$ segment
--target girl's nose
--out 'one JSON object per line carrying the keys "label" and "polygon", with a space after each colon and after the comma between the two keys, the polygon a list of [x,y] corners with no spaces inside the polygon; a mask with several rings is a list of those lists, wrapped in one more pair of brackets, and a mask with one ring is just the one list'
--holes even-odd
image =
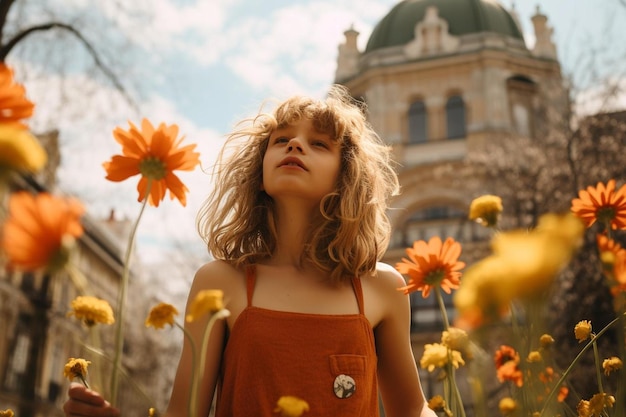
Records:
{"label": "girl's nose", "polygon": [[298,150],[299,152],[303,152],[303,148],[301,143],[299,139],[295,137],[288,142],[287,151],[290,152],[294,150]]}

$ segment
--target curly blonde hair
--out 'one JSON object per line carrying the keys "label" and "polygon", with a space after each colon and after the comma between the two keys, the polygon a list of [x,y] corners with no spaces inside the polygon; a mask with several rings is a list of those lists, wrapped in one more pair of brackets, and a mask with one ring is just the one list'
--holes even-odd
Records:
{"label": "curly blonde hair", "polygon": [[391,150],[372,129],[365,117],[364,106],[352,98],[344,87],[336,85],[331,87],[327,98],[320,100],[298,96],[290,98],[278,105],[273,113],[260,112],[256,117],[242,121],[228,137],[214,170],[215,186],[198,215],[197,226],[213,257],[223,260],[238,268],[248,266],[271,257],[276,247],[277,234],[275,229],[273,200],[262,189],[262,165],[271,132],[277,128],[292,124],[304,118],[312,120],[315,128],[322,133],[326,133],[340,145],[341,153],[340,171],[335,190],[320,201],[320,215],[311,225],[301,260],[328,272],[331,282],[340,282],[351,277],[374,272],[388,245],[391,229],[387,214],[389,198],[399,191],[398,179],[391,160]]}

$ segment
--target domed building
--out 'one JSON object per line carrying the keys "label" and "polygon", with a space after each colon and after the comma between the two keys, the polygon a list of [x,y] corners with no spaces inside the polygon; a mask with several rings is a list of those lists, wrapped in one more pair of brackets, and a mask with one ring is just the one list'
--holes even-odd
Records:
{"label": "domed building", "polygon": [[[402,0],[377,23],[363,51],[357,47],[358,32],[352,27],[345,32],[345,42],[339,46],[335,82],[346,86],[354,97],[367,103],[368,117],[374,128],[394,149],[402,190],[390,212],[394,233],[385,261],[393,265],[405,255],[404,249],[420,239],[428,240],[431,236],[452,237],[463,244],[462,260],[469,262],[485,254],[489,234],[485,228],[467,219],[469,203],[475,198],[485,193],[498,194],[497,190],[490,190],[467,162],[477,155],[485,155],[493,143],[537,137],[538,117],[548,105],[563,111],[569,103],[547,17],[538,10],[532,19],[536,41],[531,49],[526,45],[515,11],[507,9],[495,0]],[[438,342],[436,336],[443,328],[439,309],[433,296],[423,300],[420,294],[412,294],[413,323],[416,358],[420,359],[423,343]],[[436,387],[442,384],[425,371],[422,378],[427,396],[438,393]],[[450,297],[446,297],[448,313],[453,320],[454,310]]]}

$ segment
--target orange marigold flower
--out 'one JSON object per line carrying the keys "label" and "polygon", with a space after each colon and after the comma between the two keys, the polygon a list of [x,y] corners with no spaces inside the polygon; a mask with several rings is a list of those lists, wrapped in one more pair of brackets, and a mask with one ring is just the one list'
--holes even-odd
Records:
{"label": "orange marigold flower", "polygon": [[84,213],[84,208],[81,203],[74,199],[61,198],[45,193],[34,195],[27,192],[18,192],[11,195],[9,202],[9,216],[4,225],[2,236],[2,248],[6,254],[11,265],[16,268],[31,271],[44,268],[50,271],[55,271],[64,267],[69,259],[70,251],[76,238],[82,235],[83,228],[80,222],[80,216]]}
{"label": "orange marigold flower", "polygon": [[588,228],[597,221],[603,224],[609,225],[613,229],[626,229],[626,183],[619,190],[615,191],[616,181],[612,179],[605,185],[599,181],[596,187],[589,186],[586,190],[579,190],[579,198],[572,199],[571,211],[582,220]]}
{"label": "orange marigold flower", "polygon": [[507,362],[512,361],[519,363],[520,359],[518,352],[512,347],[507,345],[501,345],[499,349],[495,352],[494,359],[496,369],[500,368],[503,364]]}
{"label": "orange marigold flower", "polygon": [[398,289],[406,294],[416,291],[422,291],[423,298],[427,298],[432,288],[438,285],[449,295],[452,289],[457,289],[460,285],[461,269],[465,267],[465,263],[458,261],[461,251],[461,245],[452,238],[448,237],[443,244],[439,236],[434,236],[427,242],[423,240],[415,241],[412,248],[407,248],[406,252],[410,259],[403,258],[402,262],[396,263],[396,269],[402,274],[406,274],[410,277],[408,285]]}
{"label": "orange marigold flower", "polygon": [[497,377],[500,382],[510,381],[516,384],[516,386],[521,387],[523,386],[523,374],[518,365],[515,361],[509,361],[500,366],[497,370]]}
{"label": "orange marigold flower", "polygon": [[0,63],[0,124],[7,124],[22,129],[26,129],[26,125],[21,120],[29,117],[33,114],[34,104],[25,97],[25,90],[23,86],[14,82],[13,74],[13,70],[3,63]]}
{"label": "orange marigold flower", "polygon": [[[138,201],[142,201],[147,197],[150,205],[157,207],[169,190],[171,199],[177,198],[184,207],[186,203],[186,193],[188,189],[174,173],[175,170],[192,171],[199,163],[199,153],[193,151],[197,145],[180,146],[184,136],[177,140],[178,132],[178,126],[174,124],[168,126],[162,122],[156,129],[147,119],[143,119],[140,130],[129,121],[130,129],[126,131],[118,127],[113,132],[114,137],[122,146],[122,155],[114,155],[110,161],[103,164],[107,174],[106,179],[118,182],[139,174],[141,178],[137,187],[139,194]],[[147,196],[149,180],[151,187]]]}
{"label": "orange marigold flower", "polygon": [[157,329],[161,329],[167,324],[173,327],[174,323],[174,317],[178,315],[178,311],[173,305],[165,303],[159,303],[151,309],[147,318],[145,321],[146,328],[151,326]]}

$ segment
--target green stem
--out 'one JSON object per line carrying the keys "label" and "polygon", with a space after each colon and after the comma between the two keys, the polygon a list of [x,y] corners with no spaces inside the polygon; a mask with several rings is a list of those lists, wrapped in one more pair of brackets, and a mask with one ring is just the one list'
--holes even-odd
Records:
{"label": "green stem", "polygon": [[593,338],[593,345],[594,357],[596,372],[597,382],[600,395],[604,393],[602,382],[601,369],[601,365],[600,358],[598,350],[597,343],[595,338]]}
{"label": "green stem", "polygon": [[123,347],[123,330],[125,303],[129,281],[130,265],[131,256],[133,251],[134,243],[139,223],[143,214],[149,198],[152,181],[149,179],[146,191],[146,196],[143,201],[141,207],[140,212],[132,228],[125,254],[123,267],[122,280],[118,297],[118,316],[116,322],[115,345],[115,352],[111,378],[111,403],[116,405],[117,401],[118,385],[118,374],[121,367],[121,363]]}
{"label": "green stem", "polygon": [[186,328],[175,321],[176,326],[180,328],[183,332],[185,337],[187,338],[192,350],[192,363],[191,376],[192,384],[188,401],[188,416],[193,417],[197,411],[197,395],[193,395],[194,392],[197,392],[198,388],[199,381],[197,369],[197,349],[194,341],[192,336]]}
{"label": "green stem", "polygon": [[448,330],[450,326],[448,318],[447,313],[441,292],[441,288],[438,286],[436,286],[435,289],[436,298],[440,309],[444,326],[444,330]]}
{"label": "green stem", "polygon": [[613,325],[621,320],[622,316],[626,316],[626,313],[621,314],[609,323],[601,330],[595,335],[592,338],[583,348],[570,364],[552,389],[546,400],[539,416],[542,417],[546,411],[549,404],[552,399],[556,393],[571,371],[578,362],[584,353],[591,347],[592,347],[596,340],[603,334]]}

